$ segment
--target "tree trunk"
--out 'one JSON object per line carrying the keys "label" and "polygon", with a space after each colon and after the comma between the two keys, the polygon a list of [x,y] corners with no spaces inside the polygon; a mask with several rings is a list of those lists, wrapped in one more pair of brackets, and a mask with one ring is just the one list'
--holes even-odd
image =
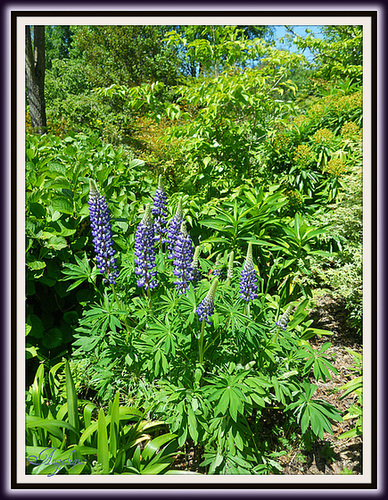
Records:
{"label": "tree trunk", "polygon": [[45,26],[34,26],[34,51],[32,47],[31,33],[30,26],[26,26],[26,41],[25,50],[26,60],[25,65],[26,87],[28,101],[31,120],[31,126],[36,133],[43,134],[46,130],[46,118],[44,92],[45,64]]}

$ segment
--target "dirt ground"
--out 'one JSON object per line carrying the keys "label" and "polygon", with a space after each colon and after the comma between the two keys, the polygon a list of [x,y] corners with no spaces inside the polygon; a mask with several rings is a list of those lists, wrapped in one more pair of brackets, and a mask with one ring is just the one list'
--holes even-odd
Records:
{"label": "dirt ground", "polygon": [[[317,396],[335,405],[337,409],[345,414],[353,402],[353,395],[340,399],[342,392],[337,389],[357,376],[351,369],[353,365],[353,357],[346,351],[345,347],[359,353],[362,352],[361,339],[347,326],[346,315],[342,302],[325,295],[317,300],[317,307],[310,312],[310,319],[314,319],[314,327],[330,330],[334,332],[332,336],[310,341],[313,347],[319,349],[324,342],[330,341],[332,345],[326,352],[327,356],[333,355],[332,362],[339,373],[325,383],[313,381],[318,387]],[[345,439],[338,439],[337,436],[354,427],[355,420],[348,420],[333,425],[334,436],[325,432],[323,439],[316,442],[312,450],[308,453],[297,448],[280,459],[283,467],[283,474],[292,475],[299,475],[362,474],[362,437],[357,437]]]}

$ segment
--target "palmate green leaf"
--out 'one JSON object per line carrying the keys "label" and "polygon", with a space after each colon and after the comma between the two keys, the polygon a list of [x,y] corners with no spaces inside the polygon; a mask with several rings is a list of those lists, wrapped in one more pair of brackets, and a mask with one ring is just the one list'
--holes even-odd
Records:
{"label": "palmate green leaf", "polygon": [[333,435],[333,431],[332,426],[329,420],[318,405],[311,401],[310,406],[310,419],[312,431],[320,438],[323,439],[323,432],[327,432]]}
{"label": "palmate green leaf", "polygon": [[327,402],[323,400],[317,399],[315,399],[311,401],[311,405],[314,407],[318,408],[320,413],[326,417],[328,419],[334,420],[340,422],[343,420],[341,414],[334,406]]}
{"label": "palmate green leaf", "polygon": [[77,255],[73,255],[77,263],[78,264],[67,263],[63,263],[62,273],[65,277],[60,280],[64,281],[73,280],[77,280],[66,290],[69,291],[75,288],[86,280],[92,282],[95,277],[98,273],[97,269],[91,270],[88,258],[85,252],[83,259],[80,259]]}

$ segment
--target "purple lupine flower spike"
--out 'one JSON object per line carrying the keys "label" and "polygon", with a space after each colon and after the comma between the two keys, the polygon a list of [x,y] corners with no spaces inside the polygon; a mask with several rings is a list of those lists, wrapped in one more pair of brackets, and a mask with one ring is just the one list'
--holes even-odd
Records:
{"label": "purple lupine flower spike", "polygon": [[195,249],[193,259],[191,264],[192,272],[192,280],[193,284],[194,284],[201,280],[201,272],[199,266],[199,257],[201,248],[202,247],[198,246]]}
{"label": "purple lupine flower spike", "polygon": [[189,282],[193,280],[193,271],[192,264],[194,253],[193,243],[190,236],[187,231],[185,222],[181,222],[181,228],[175,243],[173,264],[174,268],[173,273],[178,279],[173,283],[177,286],[179,295],[185,293],[189,287]]}
{"label": "purple lupine flower spike", "polygon": [[180,198],[177,209],[175,214],[171,220],[169,225],[167,241],[168,243],[168,259],[174,259],[174,252],[176,240],[178,236],[180,231],[181,225],[183,221],[182,201]]}
{"label": "purple lupine flower spike", "polygon": [[285,312],[281,315],[276,323],[276,325],[280,327],[284,330],[286,330],[289,319],[292,309],[292,305],[290,305]]}
{"label": "purple lupine flower spike", "polygon": [[196,311],[200,322],[204,320],[209,324],[213,323],[209,318],[213,315],[214,311],[214,302],[216,290],[219,282],[217,276],[213,281],[211,286],[207,294],[198,306]]}
{"label": "purple lupine flower spike", "polygon": [[160,241],[162,243],[166,243],[167,225],[167,195],[164,189],[162,181],[162,175],[159,175],[158,187],[155,194],[152,212],[154,219],[155,231],[155,235],[156,241]]}
{"label": "purple lupine flower spike", "polygon": [[94,181],[90,178],[89,183],[90,187],[88,205],[89,203],[90,222],[92,231],[94,248],[96,254],[97,266],[101,274],[105,274],[111,284],[115,284],[118,274],[113,243],[109,212],[105,198],[100,194]]}
{"label": "purple lupine flower spike", "polygon": [[155,257],[156,253],[155,246],[155,240],[154,225],[151,214],[151,209],[150,204],[147,204],[145,212],[141,222],[138,226],[135,237],[135,272],[139,277],[137,281],[137,285],[146,289],[152,289],[158,286],[156,279],[157,272],[156,271]]}
{"label": "purple lupine flower spike", "polygon": [[218,263],[220,262],[216,262],[216,265],[214,269],[212,274],[220,279],[225,277],[225,269]]}
{"label": "purple lupine flower spike", "polygon": [[241,272],[240,285],[240,296],[244,301],[254,300],[257,296],[257,291],[258,287],[257,282],[257,275],[254,266],[252,256],[252,245],[253,244],[249,243],[246,258]]}

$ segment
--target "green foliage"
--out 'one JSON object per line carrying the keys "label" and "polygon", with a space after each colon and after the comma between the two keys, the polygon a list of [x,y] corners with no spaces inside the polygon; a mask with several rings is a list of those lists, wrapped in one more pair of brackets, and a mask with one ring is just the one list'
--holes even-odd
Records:
{"label": "green foliage", "polygon": [[[150,180],[145,176],[138,182],[143,162],[136,160],[123,148],[114,149],[109,145],[102,143],[97,137],[79,134],[61,139],[55,136],[27,136],[26,151],[26,282],[27,310],[26,314],[27,358],[52,359],[53,363],[66,353],[66,347],[72,340],[74,328],[82,314],[82,304],[92,300],[100,285],[95,264],[88,261],[87,255],[93,252],[89,233],[88,178],[91,171],[104,186],[109,196],[114,202],[112,223],[115,233],[115,244],[121,249],[126,249],[130,225],[135,223],[132,217],[137,218],[137,208],[145,197],[149,196]],[[68,278],[77,275],[77,280],[69,286],[62,279],[62,268]],[[136,195],[130,188],[136,185]]]}
{"label": "green foliage", "polygon": [[[299,41],[299,45],[317,51],[316,68],[309,68],[303,56],[275,49],[263,27],[207,26],[82,26],[47,29],[51,63],[46,75],[46,98],[51,134],[40,137],[26,135],[26,353],[28,360],[27,427],[27,453],[38,457],[43,450],[54,449],[51,460],[70,460],[59,464],[28,464],[28,473],[147,474],[169,473],[180,446],[192,452],[199,471],[210,474],[281,474],[280,455],[301,435],[306,446],[332,432],[332,423],[342,418],[333,405],[316,397],[316,383],[329,380],[335,371],[326,342],[317,350],[309,339],[331,333],[314,327],[307,311],[316,286],[329,287],[344,299],[356,327],[361,328],[362,198],[362,89],[358,72],[359,27],[330,27],[324,39]],[[192,283],[186,294],[179,295],[174,285],[173,262],[166,257],[164,244],[159,244],[156,259],[158,287],[145,293],[137,286],[134,259],[135,232],[146,203],[152,203],[158,174],[163,172],[169,198],[167,218],[171,220],[180,199],[194,245],[200,247],[198,284]],[[120,273],[116,286],[105,286],[96,267],[89,226],[88,185],[92,177],[107,200]],[[257,276],[257,298],[247,303],[239,295],[240,276],[249,242],[253,247],[253,263]],[[197,308],[209,291],[214,274],[219,278],[211,324],[199,323]],[[359,398],[345,418],[361,417],[360,378],[344,387]],[[285,330],[276,324],[286,315],[290,317]],[[331,57],[341,58],[342,64],[328,65]],[[352,436],[362,431],[358,420]]]}
{"label": "green foliage", "polygon": [[363,411],[362,407],[363,401],[363,388],[362,365],[362,355],[350,349],[346,349],[348,353],[352,355],[354,361],[353,370],[357,376],[339,388],[344,391],[340,398],[343,399],[351,394],[354,398],[354,402],[350,407],[348,412],[343,417],[344,420],[357,419],[354,427],[348,431],[343,432],[338,438],[343,439],[351,438],[355,436],[362,436],[363,428]]}
{"label": "green foliage", "polygon": [[330,247],[339,249],[334,258],[328,258],[318,259],[314,264],[314,274],[319,277],[315,282],[326,283],[334,296],[341,298],[345,306],[350,326],[360,335],[362,331],[362,321],[363,317],[362,310],[363,285],[362,278],[363,253],[362,196],[362,181],[360,167],[356,163],[344,178],[341,194],[325,213],[315,217],[315,223],[319,224],[326,223],[330,224],[330,235],[326,236]]}
{"label": "green foliage", "polygon": [[262,39],[271,40],[273,36],[273,28],[269,26],[218,26],[178,26],[172,31],[165,34],[169,44],[174,46],[178,50],[178,54],[181,62],[181,71],[184,75],[193,77],[208,74],[217,74],[224,68],[236,64],[240,66],[247,62],[247,55],[244,49],[247,40]]}
{"label": "green foliage", "polygon": [[49,130],[53,133],[62,136],[72,132],[76,133],[83,132],[88,135],[92,133],[104,137],[106,141],[116,144],[124,143],[132,126],[133,117],[126,101],[119,94],[112,97],[100,96],[94,92],[93,84],[89,80],[82,59],[67,59],[65,60],[54,60],[50,70],[46,71],[45,86],[45,93]]}
{"label": "green foliage", "polygon": [[51,68],[53,60],[62,60],[68,58],[72,40],[73,32],[70,26],[61,25],[59,26],[45,26],[45,62],[46,70]]}
{"label": "green foliage", "polygon": [[163,43],[164,34],[170,28],[166,26],[140,25],[128,25],[126,26],[74,26],[73,47],[74,57],[82,59],[86,76],[93,87],[105,87],[116,83],[132,86],[147,82],[158,80],[168,84],[176,83],[178,64],[177,54]]}
{"label": "green foliage", "polygon": [[[27,394],[26,438],[27,474],[44,474],[50,477],[58,473],[70,475],[87,474],[163,474],[170,468],[177,454],[176,436],[169,433],[160,433],[164,422],[147,420],[144,413],[137,408],[120,405],[119,392],[110,403],[107,412],[88,401],[78,400],[68,361],[59,363],[45,376],[43,363],[39,366],[33,384]],[[66,387],[64,403],[59,396],[56,376],[64,365]],[[48,389],[48,378],[50,383],[49,393],[51,400],[45,399],[44,394]]]}
{"label": "green foliage", "polygon": [[[265,72],[261,67],[222,73],[216,77],[190,82],[189,85],[179,87],[176,110],[170,117],[175,118],[175,122],[166,135],[165,140],[178,139],[182,145],[182,151],[190,165],[193,172],[188,178],[185,184],[186,190],[190,185],[196,188],[210,186],[215,177],[233,187],[242,180],[253,176],[259,165],[260,144],[266,136],[271,123],[275,118],[288,116],[292,109],[292,102],[280,98],[286,90],[295,91],[295,87],[287,77],[288,67],[300,63],[281,52],[275,54],[271,52],[265,60]],[[160,113],[159,106],[155,113]],[[255,46],[253,50],[260,50]],[[152,102],[150,97],[147,102]]]}
{"label": "green foliage", "polygon": [[321,32],[324,36],[321,38],[314,36],[311,30],[306,27],[306,37],[295,35],[290,27],[290,37],[297,47],[302,50],[309,48],[314,56],[314,61],[312,65],[316,72],[317,76],[322,77],[328,80],[338,78],[349,78],[355,81],[360,81],[362,77],[362,53],[363,35],[362,26],[352,25],[340,25],[336,26],[325,26],[321,27]]}

